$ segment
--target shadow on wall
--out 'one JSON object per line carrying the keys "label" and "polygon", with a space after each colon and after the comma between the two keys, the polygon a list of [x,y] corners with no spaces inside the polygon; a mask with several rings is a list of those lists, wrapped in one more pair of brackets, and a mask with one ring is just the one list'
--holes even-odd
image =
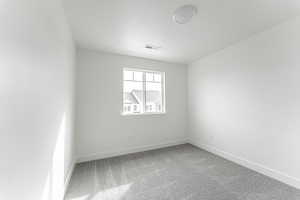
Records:
{"label": "shadow on wall", "polygon": [[55,145],[54,152],[53,150],[52,164],[51,168],[50,168],[44,186],[42,200],[62,200],[64,195],[65,187],[65,179],[64,181],[65,175],[65,135],[67,127],[66,126],[66,113],[64,113],[60,123],[59,132]]}

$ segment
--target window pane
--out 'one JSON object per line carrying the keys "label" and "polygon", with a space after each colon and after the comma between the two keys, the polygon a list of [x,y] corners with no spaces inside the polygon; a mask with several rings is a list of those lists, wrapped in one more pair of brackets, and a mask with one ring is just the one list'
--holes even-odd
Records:
{"label": "window pane", "polygon": [[127,114],[141,113],[143,108],[143,82],[124,81],[123,84],[124,84],[123,89],[123,112]]}
{"label": "window pane", "polygon": [[133,71],[130,71],[124,70],[124,80],[133,80]]}
{"label": "window pane", "polygon": [[146,73],[146,81],[153,81],[153,73]]}
{"label": "window pane", "polygon": [[124,70],[123,79],[123,114],[141,114],[145,112],[152,113],[157,113],[164,112],[164,93],[163,95],[164,90],[162,85],[164,78],[160,72],[154,72],[148,71],[146,72],[142,70],[141,71],[137,70]]}
{"label": "window pane", "polygon": [[146,112],[161,112],[163,111],[162,102],[162,88],[161,83],[146,82]]}
{"label": "window pane", "polygon": [[159,73],[155,73],[154,76],[154,81],[157,82],[161,82],[161,74]]}
{"label": "window pane", "polygon": [[137,81],[143,81],[143,72],[134,72],[134,80]]}

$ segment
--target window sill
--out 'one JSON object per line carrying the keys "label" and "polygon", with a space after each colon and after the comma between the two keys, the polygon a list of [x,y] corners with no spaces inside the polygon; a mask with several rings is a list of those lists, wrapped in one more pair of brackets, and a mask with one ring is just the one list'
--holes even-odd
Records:
{"label": "window sill", "polygon": [[167,113],[165,112],[160,112],[156,113],[121,113],[121,116],[140,116],[155,115],[164,115]]}

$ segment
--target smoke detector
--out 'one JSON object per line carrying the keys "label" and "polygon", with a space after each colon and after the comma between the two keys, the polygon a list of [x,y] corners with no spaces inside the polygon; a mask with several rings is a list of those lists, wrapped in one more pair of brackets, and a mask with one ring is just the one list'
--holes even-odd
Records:
{"label": "smoke detector", "polygon": [[192,5],[184,5],[175,10],[175,12],[173,14],[173,18],[174,22],[178,23],[179,24],[185,24],[189,22],[192,18],[193,16],[197,14],[198,11],[196,6]]}

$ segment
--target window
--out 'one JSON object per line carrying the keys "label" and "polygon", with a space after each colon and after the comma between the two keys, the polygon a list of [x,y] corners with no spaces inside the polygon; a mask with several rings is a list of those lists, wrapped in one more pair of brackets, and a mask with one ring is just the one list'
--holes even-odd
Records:
{"label": "window", "polygon": [[164,72],[150,71],[134,69],[124,69],[123,72],[123,114],[142,114],[161,113],[165,113],[165,93],[164,82],[165,77]]}

